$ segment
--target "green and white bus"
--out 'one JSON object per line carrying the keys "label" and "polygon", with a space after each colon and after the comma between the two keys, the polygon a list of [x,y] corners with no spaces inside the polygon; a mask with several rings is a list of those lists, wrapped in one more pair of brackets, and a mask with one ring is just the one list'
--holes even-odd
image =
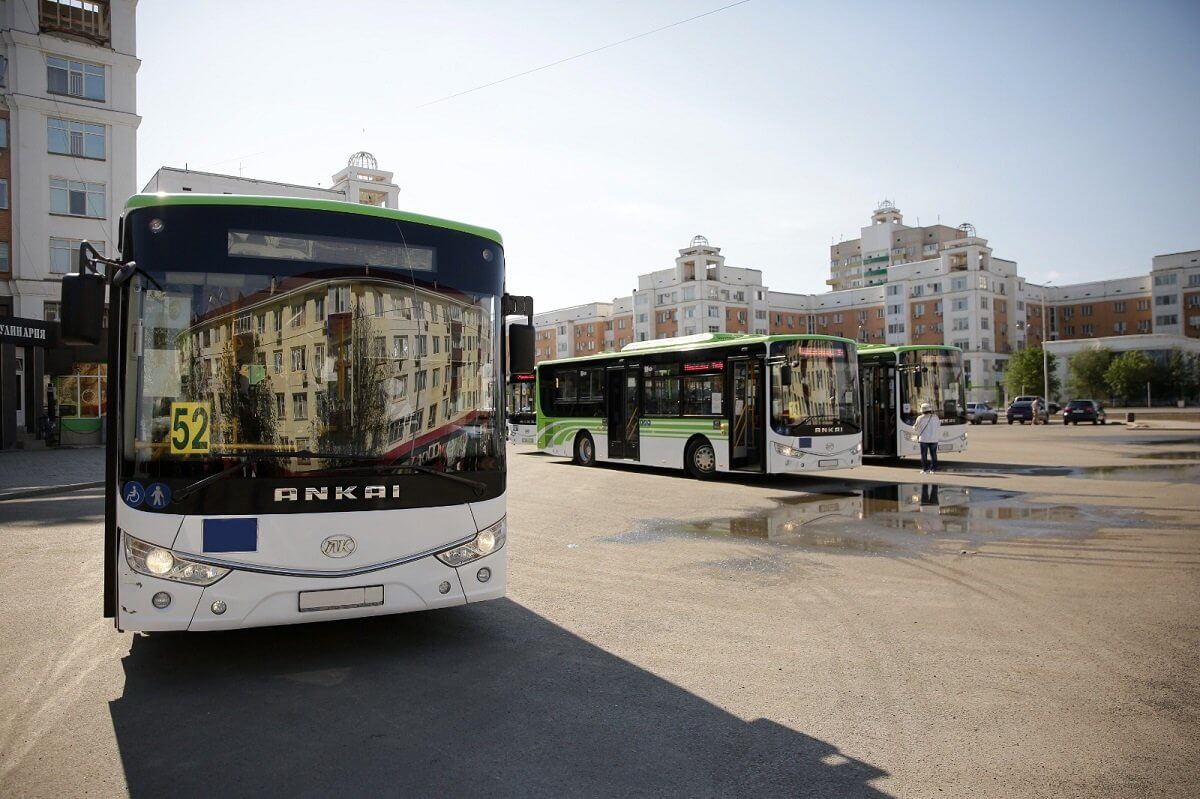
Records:
{"label": "green and white bus", "polygon": [[895,346],[861,344],[858,349],[858,367],[862,391],[864,455],[883,457],[917,457],[919,450],[914,425],[923,403],[931,404],[942,422],[938,452],[958,452],[967,449],[967,428],[964,373],[962,351],[958,348],[946,345],[917,345]]}
{"label": "green and white bus", "polygon": [[708,478],[718,472],[803,473],[858,466],[861,462],[861,431],[856,346],[850,339],[815,335],[753,335],[729,333],[711,333],[629,344],[618,352],[544,362],[537,367],[538,446],[548,453],[570,457],[580,466],[603,462],[630,462],[684,469],[697,478]]}
{"label": "green and white bus", "polygon": [[501,237],[493,230],[366,205],[295,198],[187,195],[134,195],[124,208],[118,258],[102,258],[84,241],[78,274],[64,276],[62,338],[67,344],[98,342],[106,293],[109,345],[103,612],[123,631],[213,630],[318,621],[421,610],[502,597],[506,586],[505,358],[514,370],[532,372],[532,325],[501,325],[507,314],[533,315],[530,301],[504,294],[505,264]]}

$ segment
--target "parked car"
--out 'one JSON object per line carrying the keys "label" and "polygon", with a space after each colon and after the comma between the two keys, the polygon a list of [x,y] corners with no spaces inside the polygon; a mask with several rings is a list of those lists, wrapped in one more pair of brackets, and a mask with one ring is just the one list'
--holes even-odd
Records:
{"label": "parked car", "polygon": [[1043,409],[1048,411],[1050,415],[1056,414],[1061,410],[1061,406],[1057,403],[1053,402],[1048,402],[1042,397],[1034,395],[1022,395],[1015,398],[1012,402],[1029,402],[1038,401]]}
{"label": "parked car", "polygon": [[973,424],[980,424],[985,421],[989,421],[993,424],[998,423],[998,413],[986,402],[979,402],[977,403],[967,403],[966,410],[966,416],[968,421]]}
{"label": "parked car", "polygon": [[1063,424],[1077,424],[1081,421],[1089,421],[1093,424],[1106,424],[1106,415],[1104,409],[1098,401],[1087,399],[1070,400],[1063,412]]}
{"label": "parked car", "polygon": [[1008,408],[1006,412],[1006,416],[1008,424],[1012,424],[1016,421],[1022,424],[1026,422],[1041,423],[1048,423],[1048,413],[1044,407],[1039,404],[1038,419],[1034,421],[1033,402],[1029,401],[1015,401]]}

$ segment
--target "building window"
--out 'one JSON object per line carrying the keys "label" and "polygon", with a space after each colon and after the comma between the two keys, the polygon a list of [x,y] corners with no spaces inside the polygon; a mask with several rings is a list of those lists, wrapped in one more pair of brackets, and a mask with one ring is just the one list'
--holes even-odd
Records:
{"label": "building window", "polygon": [[105,183],[87,183],[58,178],[49,178],[50,194],[50,212],[53,214],[102,218],[106,216]]}
{"label": "building window", "polygon": [[1115,313],[1125,313],[1125,302],[1115,302],[1113,309]]}
{"label": "building window", "polygon": [[1142,311],[1146,311],[1150,309],[1150,301],[1147,299],[1138,299],[1137,310]]}
{"label": "building window", "polygon": [[5,209],[9,208],[9,185],[7,179],[0,179],[0,209]]}
{"label": "building window", "polygon": [[1172,326],[1178,324],[1178,316],[1175,314],[1170,314],[1168,315],[1160,315],[1155,318],[1155,324],[1162,326]]}
{"label": "building window", "polygon": [[302,346],[291,348],[292,372],[302,372],[306,370],[306,348]]}
{"label": "building window", "polygon": [[[283,354],[282,350],[276,350],[273,354],[273,368],[274,374],[282,374],[283,370]],[[278,397],[282,398],[282,394],[278,395]]]}
{"label": "building window", "polygon": [[291,314],[289,323],[290,327],[302,327],[306,325],[306,303],[302,303],[291,305]]}
{"label": "building window", "polygon": [[276,410],[277,414],[280,419],[286,419],[286,404],[285,395],[282,393],[276,393],[275,396]]}
{"label": "building window", "polygon": [[10,254],[10,242],[0,242],[0,273],[6,273],[11,271]]}
{"label": "building window", "polygon": [[8,146],[8,119],[0,119],[0,149],[6,149]]}
{"label": "building window", "polygon": [[7,71],[8,61],[6,56],[0,55],[0,87],[7,86]]}
{"label": "building window", "polygon": [[1144,319],[1138,321],[1138,331],[1141,333],[1145,333],[1149,332],[1150,328],[1150,321]]}
{"label": "building window", "polygon": [[51,117],[47,121],[48,153],[102,160],[106,158],[106,131],[103,125],[73,121]]}
{"label": "building window", "polygon": [[293,418],[297,420],[302,420],[307,419],[307,411],[308,405],[307,392],[293,393]]}
{"label": "building window", "polygon": [[47,91],[52,94],[59,94],[99,101],[105,101],[105,72],[103,66],[74,61],[52,56],[47,56]]}
{"label": "building window", "polygon": [[1155,297],[1155,305],[1162,306],[1175,305],[1177,301],[1177,295],[1172,294],[1168,295],[1160,295]]}
{"label": "building window", "polygon": [[1154,284],[1157,286],[1174,285],[1177,283],[1177,274],[1167,274],[1165,275],[1161,275],[1155,276]]}
{"label": "building window", "polygon": [[[49,242],[50,260],[49,259],[50,272],[54,274],[65,274],[70,273],[77,262],[77,256],[81,240],[51,237]],[[105,256],[105,242],[101,241],[90,242],[101,256]]]}

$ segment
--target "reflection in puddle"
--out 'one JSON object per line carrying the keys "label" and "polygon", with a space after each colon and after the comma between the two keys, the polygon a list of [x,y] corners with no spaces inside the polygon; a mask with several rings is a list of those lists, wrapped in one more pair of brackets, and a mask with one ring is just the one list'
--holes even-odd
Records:
{"label": "reflection in puddle", "polygon": [[652,519],[641,523],[631,531],[605,540],[627,543],[662,541],[680,537],[725,537],[763,540],[796,547],[876,553],[893,553],[936,544],[943,539],[977,544],[994,540],[1043,536],[1058,537],[1090,535],[1101,527],[1123,526],[1136,520],[1129,515],[1118,519],[1112,509],[1031,503],[1020,493],[987,489],[914,483],[904,483],[835,494],[805,494],[781,498],[774,509],[738,517],[691,522]]}
{"label": "reflection in puddle", "polygon": [[[1023,466],[1008,464],[955,464],[951,462],[939,463],[938,471],[971,476],[1012,475],[1039,477],[1062,477],[1115,480],[1173,482],[1195,481],[1200,478],[1200,463],[1174,464],[1148,464],[1083,467],[1067,467]],[[1154,458],[1175,459],[1167,455],[1155,455]],[[1148,454],[1134,457],[1153,457]]]}
{"label": "reflection in puddle", "polygon": [[1136,459],[1159,460],[1191,460],[1200,461],[1200,450],[1184,450],[1180,451],[1175,451],[1155,452],[1138,454],[1131,457]]}

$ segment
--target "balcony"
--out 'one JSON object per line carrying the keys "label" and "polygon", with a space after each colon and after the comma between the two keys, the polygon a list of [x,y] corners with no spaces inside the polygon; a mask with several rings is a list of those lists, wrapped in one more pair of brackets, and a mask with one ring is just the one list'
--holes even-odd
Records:
{"label": "balcony", "polygon": [[69,37],[78,37],[99,45],[108,46],[111,42],[109,0],[39,0],[39,28],[41,33],[65,35]]}

